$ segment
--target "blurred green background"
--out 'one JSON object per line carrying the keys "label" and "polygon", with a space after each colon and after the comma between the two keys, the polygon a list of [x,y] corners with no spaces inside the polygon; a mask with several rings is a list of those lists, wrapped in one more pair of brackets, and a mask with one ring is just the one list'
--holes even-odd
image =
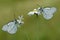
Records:
{"label": "blurred green background", "polygon": [[[60,40],[60,0],[0,0],[0,40]],[[56,13],[55,13],[53,18],[50,20],[45,20],[42,15],[37,18],[36,16],[30,16],[32,17],[27,16],[27,13],[35,8],[41,7],[39,6],[47,7],[46,6],[56,7],[57,9]],[[24,15],[24,22],[26,23],[19,28],[18,27],[18,32],[17,30],[16,34],[10,35],[12,34],[8,34],[8,33],[1,30],[3,25],[13,20],[14,20],[14,12],[15,14],[15,18],[16,18],[20,15]],[[38,3],[40,6],[37,5]]]}

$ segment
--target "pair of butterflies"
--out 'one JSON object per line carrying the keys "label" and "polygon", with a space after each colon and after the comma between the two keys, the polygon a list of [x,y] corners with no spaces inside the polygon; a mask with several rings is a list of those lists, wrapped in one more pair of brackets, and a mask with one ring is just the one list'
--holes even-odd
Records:
{"label": "pair of butterflies", "polygon": [[39,7],[38,9],[34,9],[34,10],[29,12],[28,14],[29,16],[36,15],[37,15],[37,16],[42,14],[45,19],[48,20],[52,18],[54,13],[56,12],[56,8],[54,7],[45,7],[47,8],[40,7],[42,8]]}
{"label": "pair of butterflies", "polygon": [[15,34],[17,31],[18,25],[24,24],[23,20],[22,22],[23,16],[19,16],[19,19],[16,20],[16,18],[14,21],[10,22],[9,23],[4,25],[2,29],[2,30],[7,32],[11,34]]}
{"label": "pair of butterflies", "polygon": [[[54,7],[49,7],[45,8],[41,7],[42,8],[39,7],[38,9],[34,9],[34,10],[28,13],[29,16],[36,15],[38,16],[42,14],[44,18],[48,20],[52,18],[54,13],[56,12],[56,8]],[[17,31],[18,26],[17,28],[17,26],[25,23],[21,20],[23,20],[23,16],[19,16],[18,18],[20,19],[15,19],[14,21],[10,22],[7,24],[3,26],[2,30],[7,32],[11,34],[15,34]]]}

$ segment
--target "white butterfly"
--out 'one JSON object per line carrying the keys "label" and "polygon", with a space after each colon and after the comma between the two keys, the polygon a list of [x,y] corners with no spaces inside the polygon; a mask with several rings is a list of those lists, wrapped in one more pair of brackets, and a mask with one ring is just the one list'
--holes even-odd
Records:
{"label": "white butterfly", "polygon": [[44,18],[47,20],[51,19],[52,18],[54,13],[56,12],[56,8],[54,7],[50,7],[52,8],[46,7],[48,8],[43,8],[39,9],[42,13]]}
{"label": "white butterfly", "polygon": [[56,12],[56,8],[54,7],[45,7],[47,8],[40,7],[42,8],[39,7],[38,9],[34,9],[34,10],[29,12],[28,14],[29,16],[36,15],[37,15],[37,16],[42,14],[45,19],[48,20],[52,18],[54,13]]}
{"label": "white butterfly", "polygon": [[[23,24],[24,22],[22,20],[23,17],[21,16],[18,17],[20,18],[16,20],[16,18],[14,21],[10,22],[7,24],[3,26],[2,30],[7,32],[11,34],[15,34],[17,31],[17,26]],[[18,21],[17,22],[17,20],[18,20]]]}

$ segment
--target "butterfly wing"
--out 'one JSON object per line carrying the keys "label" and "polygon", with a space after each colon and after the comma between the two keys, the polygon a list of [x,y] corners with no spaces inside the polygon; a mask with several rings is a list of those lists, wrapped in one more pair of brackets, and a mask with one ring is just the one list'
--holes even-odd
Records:
{"label": "butterfly wing", "polygon": [[56,8],[54,7],[51,8],[51,12],[53,15],[56,11]]}
{"label": "butterfly wing", "polygon": [[53,8],[45,8],[43,9],[43,13],[42,13],[44,18],[48,20],[52,18],[54,13],[56,12],[56,8],[52,7]]}
{"label": "butterfly wing", "polygon": [[14,27],[9,29],[12,29],[8,31],[8,33],[13,34],[15,34],[17,31],[17,27],[15,25]]}
{"label": "butterfly wing", "polygon": [[11,34],[12,34],[16,33],[17,29],[17,27],[15,23],[16,22],[11,22],[7,24],[9,25],[8,28],[7,32]]}
{"label": "butterfly wing", "polygon": [[47,20],[51,19],[53,16],[52,14],[43,14],[43,17]]}
{"label": "butterfly wing", "polygon": [[7,31],[8,27],[7,23],[6,26],[5,24],[2,28],[3,31]]}

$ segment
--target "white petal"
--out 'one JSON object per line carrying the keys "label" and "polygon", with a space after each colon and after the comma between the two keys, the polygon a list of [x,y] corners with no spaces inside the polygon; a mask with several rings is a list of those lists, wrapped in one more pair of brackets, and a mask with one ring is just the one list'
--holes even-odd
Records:
{"label": "white petal", "polygon": [[37,12],[38,15],[41,15],[41,11],[39,9]]}
{"label": "white petal", "polygon": [[21,21],[17,19],[17,21],[20,25]]}
{"label": "white petal", "polygon": [[34,15],[34,12],[29,12],[28,15],[30,16]]}
{"label": "white petal", "polygon": [[18,24],[23,24],[25,23],[21,20],[19,20],[17,19]]}
{"label": "white petal", "polygon": [[24,19],[23,16],[18,16],[19,20],[23,20]]}

